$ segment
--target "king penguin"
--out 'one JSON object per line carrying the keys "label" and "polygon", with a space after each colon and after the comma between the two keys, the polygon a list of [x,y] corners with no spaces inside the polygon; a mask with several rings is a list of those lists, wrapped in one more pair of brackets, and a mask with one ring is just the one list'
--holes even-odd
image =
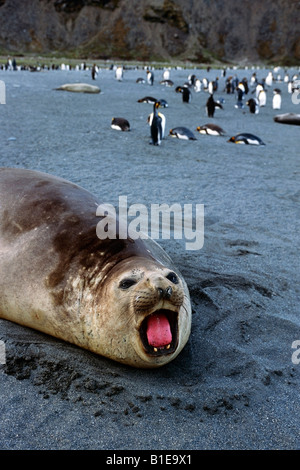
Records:
{"label": "king penguin", "polygon": [[211,94],[206,103],[206,109],[207,115],[208,117],[212,117],[214,116],[215,108],[218,107],[222,109],[223,109],[221,103],[214,101],[213,95]]}
{"label": "king penguin", "polygon": [[250,107],[249,108],[250,113],[254,114],[258,114],[259,112],[259,104],[257,99],[255,98],[251,98],[247,101],[246,105]]}
{"label": "king penguin", "polygon": [[123,68],[122,66],[118,66],[115,71],[115,77],[117,81],[122,81],[123,79]]}
{"label": "king penguin", "polygon": [[227,141],[230,142],[237,144],[256,145],[265,145],[265,143],[258,137],[252,134],[248,133],[240,133],[240,134],[233,136]]}
{"label": "king penguin", "polygon": [[[162,130],[161,134],[161,138],[162,140],[165,136],[165,130],[166,120],[165,115],[157,111],[158,116],[161,118],[161,130]],[[150,127],[152,126],[154,116],[154,112],[150,113],[147,120]],[[156,107],[162,107],[161,102],[162,101],[158,101],[159,105]]]}
{"label": "king penguin", "polygon": [[153,110],[153,116],[151,124],[151,139],[152,139],[151,143],[154,145],[160,145],[163,136],[162,127],[162,119],[160,115],[159,117],[158,109],[160,105],[158,101],[154,103]]}
{"label": "king penguin", "polygon": [[276,87],[273,91],[273,96],[272,105],[273,109],[281,109],[281,90],[277,88]]}
{"label": "king penguin", "polygon": [[154,73],[148,69],[147,69],[146,73],[147,79],[147,83],[152,86],[153,86],[154,80]]}
{"label": "king penguin", "polygon": [[192,96],[190,91],[187,86],[182,86],[184,87],[179,86],[175,88],[176,93],[181,93],[182,95],[182,101],[185,103],[190,103],[191,101]]}

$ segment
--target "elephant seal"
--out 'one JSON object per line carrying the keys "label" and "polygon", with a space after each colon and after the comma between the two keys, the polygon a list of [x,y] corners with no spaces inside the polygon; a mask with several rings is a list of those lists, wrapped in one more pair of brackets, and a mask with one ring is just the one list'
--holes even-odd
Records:
{"label": "elephant seal", "polygon": [[274,121],[278,123],[293,125],[300,125],[300,114],[290,113],[286,113],[284,114],[277,115],[274,117]]}
{"label": "elephant seal", "polygon": [[[152,368],[161,366],[169,362],[177,356],[188,340],[191,327],[191,307],[188,289],[183,278],[163,249],[151,239],[131,238],[99,239],[96,233],[97,224],[104,218],[95,215],[100,202],[86,190],[77,185],[60,178],[32,170],[9,168],[0,168],[0,317],[43,332],[122,363],[141,368]],[[120,230],[120,222],[116,221]]]}
{"label": "elephant seal", "polygon": [[92,85],[85,83],[69,83],[67,84],[61,85],[61,86],[55,89],[56,90],[63,91],[89,93],[95,94],[100,93],[101,90],[98,86]]}

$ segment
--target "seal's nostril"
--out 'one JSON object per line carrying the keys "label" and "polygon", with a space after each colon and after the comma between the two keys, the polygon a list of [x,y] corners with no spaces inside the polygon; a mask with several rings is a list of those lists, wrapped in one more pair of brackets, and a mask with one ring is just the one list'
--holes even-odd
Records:
{"label": "seal's nostril", "polygon": [[171,287],[167,287],[165,290],[161,288],[157,288],[157,290],[159,294],[160,298],[170,299],[169,298],[171,297],[172,293],[172,289]]}
{"label": "seal's nostril", "polygon": [[168,287],[165,292],[165,298],[169,299],[171,297],[172,293],[172,288],[170,287]]}
{"label": "seal's nostril", "polygon": [[161,297],[165,296],[164,295],[164,290],[161,288],[159,288],[157,289],[160,296]]}

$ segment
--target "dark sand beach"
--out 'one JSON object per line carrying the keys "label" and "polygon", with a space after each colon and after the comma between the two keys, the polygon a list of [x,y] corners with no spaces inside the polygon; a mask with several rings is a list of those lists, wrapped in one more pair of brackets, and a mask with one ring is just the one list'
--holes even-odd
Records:
{"label": "dark sand beach", "polygon": [[[65,178],[87,189],[102,201],[117,205],[119,196],[128,196],[128,204],[176,203],[205,204],[204,246],[200,251],[186,250],[185,240],[158,240],[183,274],[189,287],[193,309],[191,337],[184,350],[173,362],[159,369],[141,370],[122,365],[46,335],[0,319],[0,340],[4,341],[6,363],[0,366],[0,448],[4,450],[41,449],[169,450],[236,449],[299,449],[300,405],[299,397],[300,365],[293,358],[292,342],[300,340],[299,294],[299,199],[300,195],[299,126],[276,124],[272,117],[285,112],[300,112],[299,105],[293,104],[285,81],[275,82],[267,90],[267,103],[256,116],[247,108],[235,109],[236,95],[224,92],[225,79],[219,70],[170,70],[174,87],[161,86],[162,70],[155,70],[154,86],[135,83],[138,77],[146,78],[145,69],[125,70],[123,81],[117,81],[113,70],[101,69],[96,79],[92,81],[90,71],[44,70],[34,73],[27,71],[0,71],[0,79],[6,84],[6,105],[0,105],[0,166],[34,169]],[[167,100],[169,106],[161,110],[166,118],[166,135],[172,127],[185,126],[195,133],[197,141],[184,141],[166,136],[160,147],[149,145],[150,131],[146,120],[153,107],[136,101],[148,95]],[[223,109],[217,109],[214,118],[207,118],[204,107],[209,93],[192,91],[192,103],[183,103],[175,87],[183,84],[192,72],[199,78],[220,79],[214,99],[223,99]],[[96,95],[55,91],[58,86],[72,82],[84,82],[99,86],[102,92]],[[230,137],[241,132],[251,132],[264,140],[265,146],[237,145],[227,142]],[[222,137],[201,135],[194,130],[209,121],[221,126],[227,133]],[[269,69],[251,69],[228,70],[227,74],[249,79],[255,70],[259,80],[266,77]],[[126,117],[131,125],[131,132],[117,132],[109,127],[114,116]],[[273,88],[281,88],[282,106],[280,111],[272,109]],[[273,76],[285,75],[283,67]],[[245,100],[254,95],[252,86]],[[297,69],[287,69],[291,77]]]}

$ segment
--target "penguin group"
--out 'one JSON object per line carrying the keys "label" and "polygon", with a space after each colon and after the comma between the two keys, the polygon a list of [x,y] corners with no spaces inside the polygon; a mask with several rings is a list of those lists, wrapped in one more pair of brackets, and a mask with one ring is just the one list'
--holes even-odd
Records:
{"label": "penguin group", "polygon": [[[236,100],[233,106],[244,114],[247,112],[245,108],[254,116],[259,114],[268,105],[267,97],[271,90],[273,96],[271,103],[273,110],[281,110],[282,99],[280,83],[286,84],[290,93],[297,93],[299,80],[297,73],[290,77],[286,72],[282,79],[280,74],[269,71],[261,78],[257,72],[253,72],[250,78],[239,78],[236,72],[226,77],[227,71],[225,67],[221,73],[223,80],[218,79],[220,75],[213,78],[204,77],[200,79],[196,73],[191,73],[183,84],[176,85],[171,77],[170,69],[163,71],[161,79],[157,84],[169,88],[173,88],[176,94],[181,94],[183,104],[193,104],[190,108],[194,109],[193,94],[208,95],[203,105],[207,118],[212,119],[216,117],[222,119],[222,111],[228,109],[228,105],[222,96],[222,92],[229,95],[235,95]],[[153,112],[147,117],[150,128],[150,143],[154,145],[160,145],[165,137],[166,117],[160,112],[160,108],[168,106],[163,99],[158,99],[152,96],[146,96],[137,100],[141,103],[153,104]],[[195,134],[224,137],[227,133],[222,127],[212,122],[194,126],[195,133],[187,127],[180,125],[173,127],[169,132],[168,136],[183,140],[197,140]],[[264,146],[265,142],[259,137],[249,132],[242,132],[230,137],[226,142],[249,145]],[[147,67],[146,72],[146,79],[138,79],[137,82],[154,86],[154,72]],[[295,122],[298,123],[298,114]],[[217,111],[221,109],[221,115]],[[279,119],[275,122],[283,122]],[[293,118],[289,117],[288,122]]]}
{"label": "penguin group", "polygon": [[[197,99],[200,106],[197,111],[201,117],[201,108],[208,119],[223,119],[224,111],[228,110],[228,102],[232,102],[231,98],[225,99],[221,97],[216,98],[217,95],[235,95],[236,100],[232,105],[242,114],[246,114],[245,107],[247,107],[254,120],[269,104],[268,97],[273,96],[270,100],[273,111],[282,109],[282,95],[283,87],[287,87],[288,92],[297,104],[300,97],[300,80],[297,72],[290,74],[279,67],[275,67],[267,72],[260,72],[258,67],[250,76],[239,79],[237,67],[232,67],[232,73],[228,73],[228,69],[224,67],[221,71],[221,80],[219,74],[213,77],[213,70],[209,67],[205,70],[195,71],[187,76],[186,82],[179,84],[175,84],[172,74],[173,67],[165,67],[162,71],[161,80],[156,82],[153,75],[158,71],[153,67],[144,67],[145,76],[136,78],[136,82],[139,86],[150,85],[154,91],[159,86],[164,87],[167,93],[172,93],[172,87],[177,94],[181,94],[183,104],[190,104],[187,108],[192,113],[197,108]],[[168,103],[165,99],[145,93],[144,97],[137,99],[138,103],[150,104],[153,108],[152,113],[148,115],[147,121],[150,128],[150,144],[160,146],[166,135],[166,118],[160,108],[168,108]],[[74,66],[66,64],[47,66],[40,65],[27,67],[17,65],[15,60],[8,60],[6,65],[0,65],[0,69],[10,71],[28,70],[37,72],[43,70],[54,70],[86,72],[90,70],[92,81],[102,78],[101,68],[94,63],[90,65],[83,62]],[[223,137],[227,134],[222,127],[212,122],[195,124],[194,131],[199,135],[216,136]],[[233,143],[251,145],[266,145],[261,139],[248,131],[231,136],[227,141]],[[179,122],[177,126],[172,127],[168,136],[183,140],[197,140],[193,131]],[[110,125],[111,129],[123,132],[131,131],[129,120],[121,114],[111,118]],[[292,112],[285,112],[274,117],[274,122],[300,125],[300,115]],[[124,72],[131,67],[110,64],[109,69],[115,72],[115,81],[120,82],[124,81]],[[174,68],[178,71],[183,69],[179,67]],[[178,112],[176,118],[181,118]],[[201,79],[197,74],[201,72]],[[207,98],[202,99],[206,94]]]}
{"label": "penguin group", "polygon": [[[226,72],[225,68],[222,73],[224,80],[224,87],[223,91],[227,94],[236,94],[236,99],[235,108],[240,109],[248,107],[251,114],[257,115],[263,107],[267,106],[267,88],[271,88],[276,80],[271,72],[259,80],[256,73],[252,73],[249,84],[246,76],[240,80],[236,74],[229,75],[225,80]],[[182,103],[191,103],[193,93],[206,93],[209,95],[205,102],[205,109],[207,118],[214,118],[217,109],[224,110],[224,98],[214,98],[220,88],[220,81],[218,76],[213,79],[204,78],[200,80],[195,73],[188,75],[186,83],[176,86],[171,78],[170,70],[164,70],[161,79],[158,84],[167,88],[174,88],[175,92],[182,95]],[[150,143],[156,146],[160,146],[165,138],[166,119],[165,115],[161,113],[161,108],[169,106],[165,99],[158,99],[154,96],[146,96],[138,99],[138,103],[152,104],[153,108],[152,112],[148,116],[147,121],[150,128]],[[231,137],[226,141],[237,144],[264,146],[265,144],[261,138],[249,132],[242,132]],[[195,126],[196,134],[212,136],[217,136],[224,137],[227,133],[222,127],[214,123],[210,122],[205,124]],[[170,129],[168,136],[183,140],[198,140],[194,132],[187,127],[179,125]],[[281,91],[278,86],[273,89],[273,96],[272,105],[273,109],[281,109]],[[146,79],[140,78],[136,80],[137,83],[146,84],[154,87],[154,72],[148,68],[146,70]],[[111,128],[117,129],[120,122],[113,121]],[[291,83],[285,76],[284,83]],[[127,125],[122,128],[129,131],[129,126]],[[255,96],[249,96],[250,92]]]}
{"label": "penguin group", "polygon": [[[242,70],[235,67],[225,68],[213,77],[213,69],[207,67],[206,72],[193,70],[187,77],[185,82],[177,85],[174,80],[172,70],[184,70],[180,67],[166,67],[162,68],[161,80],[155,81],[154,76],[159,69],[145,65],[144,70],[145,75],[135,79],[138,86],[150,85],[154,91],[160,86],[165,88],[166,93],[172,93],[172,89],[181,96],[182,104],[187,104],[191,114],[196,109],[199,98],[193,95],[200,95],[200,106],[197,113],[201,116],[201,108],[208,119],[222,119],[226,114],[231,98],[222,99],[222,93],[226,95],[235,95],[235,102],[231,105],[244,115],[247,107],[254,120],[252,122],[259,118],[253,117],[263,113],[265,108],[271,105],[273,110],[282,110],[282,93],[284,87],[292,95],[291,100],[298,104],[300,97],[300,81],[298,72],[290,73],[278,66],[266,72],[260,71],[259,67],[248,77],[239,78],[238,74]],[[153,110],[147,119],[150,129],[150,143],[158,147],[165,138],[166,118],[161,111],[162,108],[168,108],[168,102],[159,96],[145,94],[144,97],[138,98],[137,102],[152,105]],[[8,60],[6,65],[0,65],[0,69],[10,71],[28,70],[37,72],[43,70],[54,70],[86,72],[90,70],[92,81],[102,78],[101,68],[95,63],[89,65],[85,61],[74,66],[66,63],[59,65],[46,66],[38,64],[37,66],[18,66],[15,60]],[[227,134],[222,127],[212,122],[208,122],[204,124],[198,123],[193,127],[196,134],[202,135],[223,137]],[[265,145],[262,139],[248,132],[243,132],[230,137],[229,142],[238,144],[255,145]],[[179,122],[177,126],[173,127],[167,135],[182,140],[197,140],[193,131]],[[300,115],[285,109],[285,113],[274,116],[273,121],[280,123],[300,125]],[[111,129],[123,132],[131,131],[129,120],[124,117],[119,117],[112,117],[110,125]],[[140,67],[117,65],[112,64],[107,68],[115,73],[115,81],[120,82],[124,81],[124,72],[134,69],[138,70]],[[201,98],[209,95],[203,100]],[[177,113],[177,118],[181,116]]]}
{"label": "penguin group", "polygon": [[[195,71],[188,75],[184,83],[176,84],[172,75],[173,68],[170,67],[163,69],[161,79],[155,82],[153,73],[157,73],[153,67],[144,67],[145,77],[139,76],[135,80],[139,86],[150,85],[152,89],[157,91],[159,86],[163,87],[169,93],[173,90],[182,97],[182,103],[191,105],[189,108],[191,112],[195,111],[199,98],[193,98],[194,94],[200,94],[200,106],[198,110],[201,117],[201,106],[207,118],[212,119],[216,117],[222,119],[223,111],[228,109],[227,99],[222,98],[222,91],[226,95],[235,95],[236,100],[233,106],[245,115],[245,106],[253,116],[263,113],[263,108],[268,107],[268,96],[273,96],[270,100],[273,110],[280,110],[282,106],[282,95],[283,87],[287,87],[287,92],[297,98],[300,93],[300,82],[298,73],[289,74],[287,70],[281,73],[280,67],[267,71],[264,76],[259,72],[259,68],[253,72],[248,81],[247,77],[238,78],[238,68],[232,67],[233,73],[229,74],[227,68],[221,69],[221,81],[219,75],[212,77],[213,70],[207,66],[207,75],[201,70],[201,79]],[[150,104],[153,108],[152,113],[148,115],[147,121],[150,128],[150,143],[156,146],[160,145],[165,138],[166,118],[160,108],[168,108],[168,101],[158,96],[146,94],[137,100],[138,103]],[[15,71],[24,70],[36,71],[47,70],[73,70],[86,72],[90,69],[92,81],[102,77],[101,68],[94,63],[90,66],[84,62],[75,66],[66,64],[47,66],[18,66],[15,61],[10,61],[4,66],[0,66],[1,70]],[[222,127],[212,122],[195,125],[194,130],[198,135],[217,136],[223,137],[227,134]],[[251,145],[265,145],[262,139],[248,132],[238,133],[227,140],[232,143]],[[182,140],[197,140],[193,131],[179,122],[177,126],[173,127],[167,135]],[[125,132],[131,131],[131,127],[128,118],[118,116],[111,118],[110,127],[114,130]],[[274,122],[300,125],[300,115],[292,112],[285,112],[285,114],[274,116]],[[111,65],[109,69],[114,71],[116,81],[120,82],[124,81],[124,71],[131,68],[119,65]],[[208,95],[204,102],[201,97]],[[179,66],[176,70],[183,70]],[[221,110],[220,115],[216,110]],[[229,102],[233,101],[228,98]]]}

